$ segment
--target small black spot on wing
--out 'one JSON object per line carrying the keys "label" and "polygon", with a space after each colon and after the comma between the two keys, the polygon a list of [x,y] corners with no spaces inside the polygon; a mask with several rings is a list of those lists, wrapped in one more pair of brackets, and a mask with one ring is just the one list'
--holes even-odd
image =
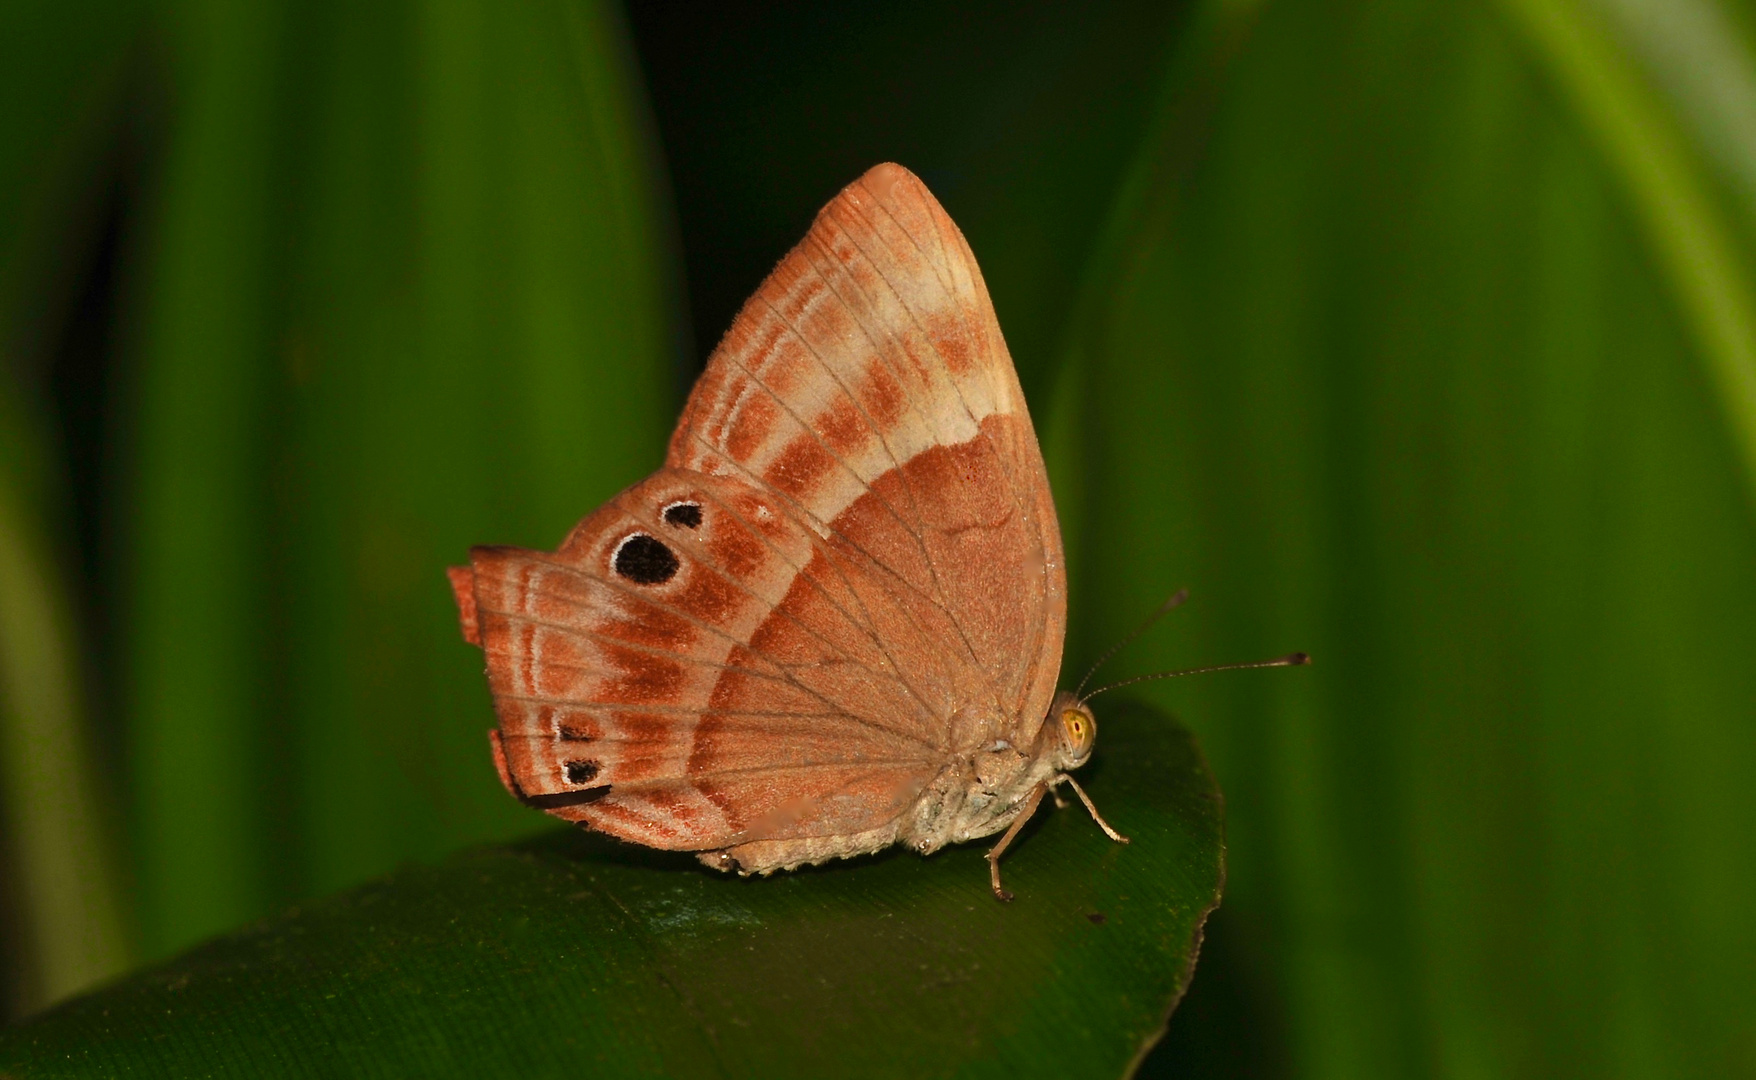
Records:
{"label": "small black spot on wing", "polygon": [[680,563],[674,552],[661,541],[645,533],[635,533],[626,538],[616,549],[612,559],[613,568],[617,574],[639,584],[654,585],[669,581],[678,571]]}
{"label": "small black spot on wing", "polygon": [[568,784],[581,785],[586,784],[596,777],[600,771],[600,767],[597,762],[584,760],[571,760],[565,763],[565,774]]}
{"label": "small black spot on wing", "polygon": [[701,525],[703,518],[701,505],[690,502],[678,502],[667,506],[663,512],[663,518],[669,524],[696,530]]}

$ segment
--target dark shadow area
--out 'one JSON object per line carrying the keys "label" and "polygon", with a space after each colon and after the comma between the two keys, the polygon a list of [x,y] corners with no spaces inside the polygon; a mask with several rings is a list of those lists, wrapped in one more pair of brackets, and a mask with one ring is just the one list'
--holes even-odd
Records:
{"label": "dark shadow area", "polygon": [[126,395],[133,385],[126,363],[139,251],[166,132],[166,77],[151,47],[132,47],[121,79],[125,86],[80,211],[70,220],[60,241],[67,273],[43,310],[48,320],[32,370],[24,374],[45,407],[60,496],[53,525],[62,529],[62,565],[75,607],[85,713],[111,807],[128,806],[125,713],[120,695],[121,567],[127,474],[124,457],[130,435]]}
{"label": "dark shadow area", "polygon": [[[115,426],[112,418],[125,236],[132,223],[139,179],[131,154],[123,154],[104,193],[94,242],[75,279],[66,317],[53,341],[44,380],[67,482],[66,515],[73,543],[63,556],[87,647],[81,655],[100,658],[83,680],[97,747],[118,748],[122,734],[110,683],[101,673],[114,670],[113,632],[116,608],[108,556],[110,516],[106,505]],[[105,769],[106,774],[125,775],[126,769]]]}
{"label": "dark shadow area", "polygon": [[[708,867],[691,851],[666,851],[642,846],[582,828],[546,829],[530,838],[507,845],[509,849],[542,857],[557,857],[570,861],[694,874],[717,880],[726,879],[752,883],[764,880],[763,876],[730,874]],[[815,876],[848,867],[877,865],[902,857],[922,858],[900,846],[894,845],[878,852],[801,867],[783,873],[792,876]],[[1034,823],[1021,834],[1018,844],[1035,828]],[[784,876],[779,872],[768,877]]]}
{"label": "dark shadow area", "polygon": [[1161,72],[1161,54],[1188,5],[1127,2],[1092,8],[1033,0],[991,0],[955,5],[908,3],[856,8],[795,2],[733,5],[644,1],[629,4],[628,14],[674,192],[686,271],[697,366],[720,340],[738,309],[830,197],[874,164],[891,159],[918,173],[965,232],[981,261],[1028,397],[1036,391],[1115,185],[1131,160]]}
{"label": "dark shadow area", "polygon": [[[39,977],[31,953],[24,938],[24,924],[21,917],[21,899],[13,888],[0,888],[0,971],[7,973],[0,985],[0,1028],[23,1017],[27,1004],[26,995]],[[16,866],[11,837],[4,828],[0,828],[0,866]]]}
{"label": "dark shadow area", "polygon": [[1165,1036],[1143,1062],[1136,1076],[1144,1080],[1264,1080],[1275,1080],[1292,1075],[1285,1011],[1266,975],[1270,968],[1253,955],[1250,942],[1263,940],[1247,914],[1240,915],[1235,908],[1223,905],[1208,918],[1194,977],[1182,1002],[1171,1017]]}

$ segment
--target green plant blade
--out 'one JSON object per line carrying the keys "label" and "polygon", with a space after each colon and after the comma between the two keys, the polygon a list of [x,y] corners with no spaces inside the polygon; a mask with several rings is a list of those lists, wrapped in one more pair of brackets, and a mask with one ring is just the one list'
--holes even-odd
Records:
{"label": "green plant blade", "polygon": [[147,953],[159,956],[301,898],[358,883],[413,858],[516,835],[529,825],[497,788],[485,746],[492,715],[477,659],[461,641],[443,571],[479,542],[551,547],[598,502],[657,464],[673,407],[672,303],[660,204],[617,14],[608,4],[569,2],[225,5],[191,1],[167,6],[166,35],[178,90],[141,286],[142,342],[123,381],[134,388],[118,419],[132,450],[119,516],[125,527],[127,695],[138,874]]}
{"label": "green plant blade", "polygon": [[989,893],[982,845],[968,845],[925,859],[903,852],[763,880],[720,877],[683,854],[658,853],[575,832],[553,833],[514,846],[473,850],[432,868],[414,868],[252,926],[0,1036],[0,1068],[10,1076],[146,1075],[563,1077],[588,1076],[1119,1076],[1154,1038],[1190,976],[1204,918],[1217,901],[1223,873],[1221,802],[1190,734],[1157,710],[1121,703],[1106,710],[1087,790],[1132,844],[1109,842],[1077,805],[1043,810],[1002,864],[1016,901],[1002,906]]}
{"label": "green plant blade", "polygon": [[106,790],[88,729],[80,634],[65,461],[46,412],[48,369],[70,307],[77,264],[93,240],[90,207],[101,199],[122,101],[129,46],[141,22],[138,5],[122,0],[69,10],[44,2],[13,3],[0,10],[0,278],[0,854],[0,903],[10,964],[0,965],[0,1012],[35,1009],[124,971],[131,960],[116,833],[105,820],[122,801]]}
{"label": "green plant blade", "polygon": [[[1497,5],[1349,5],[1290,0],[1262,5],[1245,45],[1221,74],[1198,146],[1162,150],[1173,166],[1139,184],[1094,315],[1075,342],[1082,458],[1067,470],[1081,510],[1071,589],[1084,626],[1128,627],[1173,587],[1190,586],[1191,603],[1117,662],[1116,675],[1307,649],[1316,660],[1307,678],[1181,680],[1142,692],[1191,716],[1228,795],[1229,898],[1190,998],[1213,986],[1236,996],[1203,1027],[1179,1025],[1145,1076],[1259,1075],[1258,1066],[1301,1077],[1746,1075],[1752,1059],[1749,988],[1756,980],[1756,853],[1751,847],[1756,699],[1756,533],[1739,430],[1690,286],[1654,231],[1701,228],[1706,219],[1655,215],[1625,165],[1521,23]],[[1701,285],[1743,305],[1731,275]],[[1153,140],[1185,139],[1187,130],[1161,123]]]}
{"label": "green plant blade", "polygon": [[[29,979],[11,988],[28,1011],[120,973],[131,959],[113,847],[100,813],[106,805],[94,777],[81,708],[71,611],[60,569],[41,533],[41,508],[26,497],[15,454],[0,462],[0,816],[16,876],[9,886],[19,917],[18,935],[28,952]],[[10,415],[13,403],[4,402],[0,410]]]}
{"label": "green plant blade", "polygon": [[[1748,133],[1726,127],[1749,116],[1755,68],[1728,25],[1722,40],[1672,40],[1659,29],[1670,20],[1663,13],[1647,23],[1634,16],[1642,5],[1569,0],[1507,0],[1504,7],[1530,37],[1534,53],[1546,63],[1627,189],[1628,196],[1696,338],[1697,347],[1744,462],[1746,478],[1756,503],[1756,282],[1748,270],[1749,216],[1743,238],[1732,227],[1733,215],[1716,199],[1707,166],[1716,162],[1748,196]],[[1632,55],[1643,47],[1667,61],[1653,64],[1676,85],[1682,68],[1710,72],[1719,92],[1711,95],[1684,85],[1668,100]],[[1680,26],[1712,22],[1720,14],[1712,4],[1685,3],[1674,13]],[[1699,140],[1692,146],[1683,134],[1692,130]],[[1620,21],[1620,39],[1610,28]]]}

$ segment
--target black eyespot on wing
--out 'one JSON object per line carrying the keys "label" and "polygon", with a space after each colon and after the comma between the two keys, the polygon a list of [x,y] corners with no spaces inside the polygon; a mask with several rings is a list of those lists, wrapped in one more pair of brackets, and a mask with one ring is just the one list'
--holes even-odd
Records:
{"label": "black eyespot on wing", "polygon": [[596,777],[600,771],[600,766],[595,761],[577,760],[571,760],[566,763],[565,768],[566,779],[569,784],[580,785],[586,784]]}
{"label": "black eyespot on wing", "polygon": [[665,508],[663,515],[664,519],[668,524],[693,529],[699,528],[703,519],[701,505],[693,503],[675,503]]}
{"label": "black eyespot on wing", "polygon": [[680,563],[676,555],[662,541],[643,533],[636,533],[622,542],[616,550],[612,561],[614,569],[621,576],[637,583],[647,585],[661,584],[671,579],[679,569]]}

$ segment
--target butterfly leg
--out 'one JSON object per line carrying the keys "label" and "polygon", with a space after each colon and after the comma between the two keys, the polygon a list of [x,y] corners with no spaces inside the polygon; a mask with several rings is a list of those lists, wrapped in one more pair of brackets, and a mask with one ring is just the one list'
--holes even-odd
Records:
{"label": "butterfly leg", "polygon": [[986,856],[990,866],[992,892],[1002,902],[1013,900],[1013,894],[1002,887],[998,863],[1001,856],[1037,809],[1047,786],[1046,782],[1037,785],[1027,799],[1023,809],[996,845]]}
{"label": "butterfly leg", "polygon": [[1130,843],[1129,839],[1118,832],[1106,822],[1083,789],[1071,775],[1062,772],[1051,780],[1050,784],[1058,787],[1063,782],[1069,784],[1095,821],[1111,840],[1121,843]]}

